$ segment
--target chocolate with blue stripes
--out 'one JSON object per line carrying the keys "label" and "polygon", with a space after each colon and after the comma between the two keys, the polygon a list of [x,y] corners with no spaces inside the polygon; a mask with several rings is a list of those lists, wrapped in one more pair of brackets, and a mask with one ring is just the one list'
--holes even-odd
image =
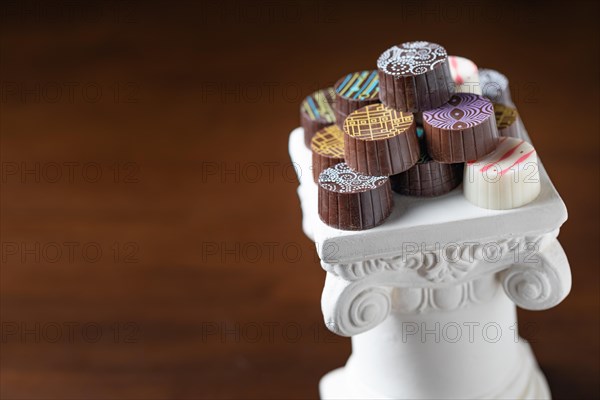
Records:
{"label": "chocolate with blue stripes", "polygon": [[332,125],[335,121],[335,116],[333,106],[335,99],[335,93],[333,87],[321,89],[306,97],[301,104],[300,111],[301,124],[304,129],[305,143],[307,147],[310,147],[311,140],[317,131],[325,127]]}
{"label": "chocolate with blue stripes", "polygon": [[337,125],[343,129],[343,123],[346,117],[352,112],[367,105],[379,103],[379,78],[376,70],[365,70],[347,74],[338,80],[334,87],[336,95],[335,112]]}

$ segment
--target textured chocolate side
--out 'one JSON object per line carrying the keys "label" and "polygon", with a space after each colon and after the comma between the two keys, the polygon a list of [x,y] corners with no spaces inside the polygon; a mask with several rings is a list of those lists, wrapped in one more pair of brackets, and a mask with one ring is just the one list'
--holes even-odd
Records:
{"label": "textured chocolate side", "polygon": [[340,129],[343,129],[344,121],[350,113],[370,104],[380,103],[379,96],[379,80],[377,71],[371,70],[349,73],[337,81],[334,87],[336,98],[334,109],[334,114],[336,119],[336,123]]}
{"label": "textured chocolate side", "polygon": [[462,182],[464,163],[448,164],[439,163],[433,160],[418,163],[418,164],[404,172],[390,177],[392,189],[396,192],[403,195],[423,197],[432,197],[442,195],[449,192],[458,186]]}
{"label": "textured chocolate side", "polygon": [[350,230],[366,230],[381,224],[390,214],[393,206],[393,202],[389,178],[381,176],[367,176],[354,171],[344,163],[340,163],[323,171],[319,176],[318,185],[318,211],[320,219],[326,224],[337,229]]}
{"label": "textured chocolate side", "polygon": [[497,147],[499,138],[493,106],[489,100],[481,96],[467,93],[456,93],[444,106],[423,113],[423,120],[428,152],[433,160],[443,163],[458,163],[477,159],[491,152]]}
{"label": "textured chocolate side", "polygon": [[316,184],[321,172],[326,169],[344,161],[344,150],[343,131],[334,124],[318,131],[313,137],[311,141],[313,178]]}
{"label": "textured chocolate side", "polygon": [[450,191],[459,185],[462,181],[464,163],[450,164],[439,163],[431,159],[427,152],[427,148],[425,139],[421,131],[421,135],[418,133],[421,156],[417,164],[408,170],[396,175],[390,176],[392,190],[403,195],[422,197],[432,197],[442,195]]}
{"label": "textured chocolate side", "polygon": [[382,104],[374,104],[362,108],[350,114],[344,124],[344,159],[349,166],[357,171],[367,175],[388,176],[402,172],[410,168],[418,161],[420,154],[418,141],[416,133],[416,125],[412,114],[399,112]]}
{"label": "textured chocolate side", "polygon": [[511,107],[502,104],[494,103],[494,108],[496,123],[500,136],[507,137],[520,138],[520,136],[517,121],[519,117],[517,110]]}
{"label": "textured chocolate side", "polygon": [[333,87],[328,88],[319,90],[306,97],[301,104],[300,109],[300,115],[301,125],[304,130],[305,145],[310,148],[310,143],[312,138],[317,131],[336,122],[334,110],[335,96]]}
{"label": "textured chocolate side", "polygon": [[438,107],[447,102],[455,91],[455,86],[451,76],[447,53],[443,47],[433,43],[419,41],[404,43],[386,50],[379,58],[377,62],[380,84],[379,96],[383,104],[400,111],[407,112],[419,112],[429,110]]}
{"label": "textured chocolate side", "polygon": [[509,82],[506,76],[495,70],[489,69],[479,69],[479,78],[482,95],[493,102],[511,106],[513,105],[509,88]]}

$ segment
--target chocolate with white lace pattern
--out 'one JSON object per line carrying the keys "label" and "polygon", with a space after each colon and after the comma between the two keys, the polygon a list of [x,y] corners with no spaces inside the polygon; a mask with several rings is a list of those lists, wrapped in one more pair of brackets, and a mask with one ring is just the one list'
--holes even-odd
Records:
{"label": "chocolate with white lace pattern", "polygon": [[390,107],[403,112],[420,112],[436,108],[447,102],[456,89],[452,79],[446,50],[440,45],[424,41],[405,42],[398,46],[394,46],[382,53],[377,62],[379,74],[380,88],[379,95],[381,102]]}
{"label": "chocolate with white lace pattern", "polygon": [[318,182],[318,212],[321,220],[326,224],[332,227],[343,230],[364,230],[372,228],[380,224],[390,215],[393,205],[390,183],[387,176],[368,176],[353,170],[345,163],[340,163],[326,169],[320,174]]}

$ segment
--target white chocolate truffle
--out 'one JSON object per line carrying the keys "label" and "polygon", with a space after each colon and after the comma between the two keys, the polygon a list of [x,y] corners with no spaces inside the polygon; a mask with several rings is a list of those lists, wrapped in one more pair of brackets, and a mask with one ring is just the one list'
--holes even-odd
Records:
{"label": "white chocolate truffle", "polygon": [[475,161],[467,162],[464,174],[463,188],[465,197],[472,203],[477,206],[488,209],[503,210],[517,208],[529,203],[539,195],[541,189],[537,156],[536,152],[532,145],[525,141],[517,138],[506,137],[501,139],[497,149],[491,153]]}
{"label": "white chocolate truffle", "polygon": [[457,56],[450,56],[448,57],[450,68],[451,76],[456,86],[455,91],[458,93],[468,93],[480,95],[482,94],[479,78],[478,68],[471,60]]}

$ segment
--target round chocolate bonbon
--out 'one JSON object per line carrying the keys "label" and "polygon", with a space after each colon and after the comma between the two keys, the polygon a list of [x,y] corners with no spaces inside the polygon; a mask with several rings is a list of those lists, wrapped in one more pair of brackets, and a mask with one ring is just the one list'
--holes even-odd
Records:
{"label": "round chocolate bonbon", "polygon": [[509,82],[506,76],[495,70],[489,69],[479,69],[479,77],[482,95],[488,98],[493,102],[511,106],[513,105],[509,88]]}
{"label": "round chocolate bonbon", "polygon": [[313,137],[311,141],[312,159],[313,178],[316,183],[321,172],[326,169],[334,165],[344,161],[344,142],[343,138],[344,134],[342,130],[334,124],[319,130]]}
{"label": "round chocolate bonbon", "polygon": [[488,209],[504,210],[520,207],[534,200],[539,195],[541,188],[539,173],[539,167],[535,150],[531,144],[520,139],[506,137],[500,139],[500,143],[495,151],[477,160],[466,164],[463,183],[465,197],[476,206]]}
{"label": "round chocolate bonbon", "polygon": [[444,163],[457,163],[477,159],[493,151],[497,147],[499,137],[492,103],[487,99],[481,96],[467,93],[456,93],[444,106],[423,113],[423,120],[428,152],[433,160]]}
{"label": "round chocolate bonbon", "polygon": [[408,112],[420,112],[438,107],[447,102],[454,92],[454,85],[451,75],[446,51],[441,45],[424,41],[414,41],[391,47],[382,54],[377,61],[380,83],[380,100],[386,105],[397,110]]}
{"label": "round chocolate bonbon", "polygon": [[335,110],[336,121],[337,125],[342,129],[345,118],[354,111],[371,104],[379,103],[379,78],[376,70],[366,70],[348,74],[337,81],[334,87],[336,96]]}
{"label": "round chocolate bonbon", "polygon": [[420,154],[418,140],[416,134],[416,124],[412,114],[400,112],[380,104],[374,104],[362,108],[350,114],[344,122],[344,159],[351,168],[368,175],[380,175],[389,176],[405,171],[411,167],[418,161]]}
{"label": "round chocolate bonbon", "polygon": [[350,230],[364,230],[372,228],[380,224],[390,215],[393,205],[391,189],[388,177],[382,176],[368,176],[353,170],[345,162],[326,169],[320,174],[318,182],[318,212],[321,220],[326,224],[337,229]]}
{"label": "round chocolate bonbon", "polygon": [[463,178],[463,171],[464,163],[449,164],[439,163],[431,159],[427,153],[424,138],[420,138],[421,157],[415,166],[406,171],[396,175],[390,176],[391,187],[394,192],[404,195],[422,197],[430,197],[439,196],[449,192],[458,186],[461,182]]}
{"label": "round chocolate bonbon", "polygon": [[476,94],[480,95],[482,94],[480,86],[478,69],[474,62],[466,58],[457,56],[448,56],[451,75],[455,85],[455,92]]}
{"label": "round chocolate bonbon", "polygon": [[517,110],[511,107],[497,103],[493,103],[494,108],[496,123],[498,130],[500,136],[509,137],[520,138],[520,136],[517,121],[519,117]]}
{"label": "round chocolate bonbon", "polygon": [[310,148],[310,143],[312,138],[317,131],[336,122],[333,106],[335,101],[335,95],[333,87],[319,90],[306,97],[301,104],[300,113],[301,124],[304,130],[305,145]]}

